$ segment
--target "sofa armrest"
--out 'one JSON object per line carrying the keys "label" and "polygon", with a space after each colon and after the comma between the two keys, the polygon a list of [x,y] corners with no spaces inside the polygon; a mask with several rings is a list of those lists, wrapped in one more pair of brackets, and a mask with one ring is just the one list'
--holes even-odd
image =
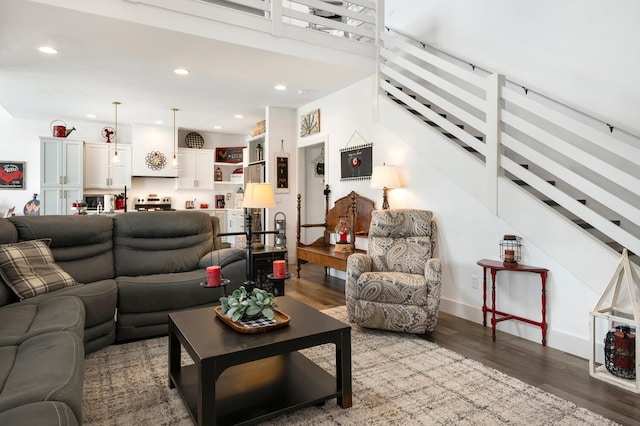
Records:
{"label": "sofa armrest", "polygon": [[224,249],[214,250],[202,256],[199,262],[199,267],[204,269],[209,266],[219,265],[219,266],[223,267],[237,261],[244,260],[246,256],[245,250],[237,248],[222,248]]}

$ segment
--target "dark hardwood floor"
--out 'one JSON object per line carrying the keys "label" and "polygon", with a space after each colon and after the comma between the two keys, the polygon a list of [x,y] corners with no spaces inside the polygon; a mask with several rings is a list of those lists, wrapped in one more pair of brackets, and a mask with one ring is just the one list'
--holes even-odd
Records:
{"label": "dark hardwood floor", "polygon": [[[587,360],[523,339],[498,331],[496,341],[492,341],[490,328],[441,312],[436,330],[424,338],[532,385],[540,388],[624,425],[640,425],[640,395],[627,391],[593,378],[589,374]],[[295,277],[286,281],[285,294],[295,298],[320,310],[337,306],[344,305],[344,280],[325,275],[323,266],[307,264],[302,266],[301,279]]]}

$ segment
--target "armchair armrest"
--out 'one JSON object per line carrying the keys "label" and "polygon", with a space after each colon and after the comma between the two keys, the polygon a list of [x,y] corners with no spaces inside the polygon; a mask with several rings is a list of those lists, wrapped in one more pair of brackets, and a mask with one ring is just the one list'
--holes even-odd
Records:
{"label": "armchair armrest", "polygon": [[372,258],[366,254],[362,253],[353,253],[347,259],[347,265],[345,290],[347,310],[351,323],[356,320],[352,317],[355,311],[355,304],[356,302],[353,295],[357,294],[357,281],[361,274],[365,272],[371,272],[373,263]]}
{"label": "armchair armrest", "polygon": [[427,261],[425,272],[425,279],[426,277],[428,291],[427,296],[427,304],[428,318],[427,331],[434,331],[438,317],[439,307],[441,296],[441,261],[437,258],[432,258]]}

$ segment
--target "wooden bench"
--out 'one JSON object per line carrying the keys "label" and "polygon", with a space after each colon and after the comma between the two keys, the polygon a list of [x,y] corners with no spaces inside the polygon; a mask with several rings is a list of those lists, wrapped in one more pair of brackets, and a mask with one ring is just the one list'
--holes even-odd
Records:
{"label": "wooden bench", "polygon": [[[365,251],[355,249],[355,236],[367,236],[371,220],[371,213],[375,208],[374,201],[359,195],[353,191],[349,194],[335,201],[333,208],[329,209],[329,186],[327,185],[324,190],[325,200],[325,222],[318,224],[301,224],[301,193],[297,197],[297,277],[300,277],[301,264],[312,263],[324,265],[326,275],[328,267],[346,272],[347,257],[354,252],[366,253]],[[341,217],[346,217],[351,225],[351,243],[348,251],[336,250],[331,241],[331,235],[334,231]],[[320,227],[324,228],[323,235],[310,244],[301,243],[301,229]]]}

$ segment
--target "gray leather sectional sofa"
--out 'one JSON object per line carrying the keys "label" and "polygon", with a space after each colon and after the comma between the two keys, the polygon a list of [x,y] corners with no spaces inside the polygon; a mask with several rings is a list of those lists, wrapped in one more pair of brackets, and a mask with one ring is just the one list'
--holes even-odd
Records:
{"label": "gray leather sectional sofa", "polygon": [[42,239],[50,239],[49,247],[57,265],[79,283],[21,301],[0,277],[0,425],[75,425],[81,423],[82,387],[85,355],[113,343],[167,334],[167,314],[172,311],[216,303],[223,294],[222,289],[201,288],[200,283],[206,281],[206,266],[220,264],[223,277],[232,280],[226,291],[231,291],[243,283],[245,276],[245,255],[242,249],[223,248],[220,239],[214,237],[219,231],[218,218],[201,212],[176,211],[172,212],[132,212],[108,216],[19,216],[0,220],[0,245]]}

